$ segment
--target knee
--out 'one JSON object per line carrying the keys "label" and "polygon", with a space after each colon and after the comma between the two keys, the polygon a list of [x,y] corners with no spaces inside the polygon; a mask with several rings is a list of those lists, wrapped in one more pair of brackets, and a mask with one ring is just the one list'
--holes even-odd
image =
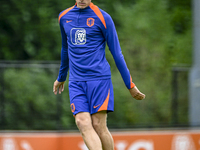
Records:
{"label": "knee", "polygon": [[81,132],[83,132],[91,128],[92,127],[91,122],[92,121],[88,118],[81,117],[77,117],[76,120],[76,124],[80,131]]}

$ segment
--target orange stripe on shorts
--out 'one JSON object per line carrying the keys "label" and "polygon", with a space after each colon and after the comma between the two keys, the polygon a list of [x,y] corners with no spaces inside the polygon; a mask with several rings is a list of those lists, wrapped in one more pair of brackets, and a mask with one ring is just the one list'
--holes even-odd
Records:
{"label": "orange stripe on shorts", "polygon": [[104,102],[100,108],[99,108],[98,112],[103,110],[107,110],[108,106],[108,104],[110,96],[110,90],[109,88],[108,94]]}

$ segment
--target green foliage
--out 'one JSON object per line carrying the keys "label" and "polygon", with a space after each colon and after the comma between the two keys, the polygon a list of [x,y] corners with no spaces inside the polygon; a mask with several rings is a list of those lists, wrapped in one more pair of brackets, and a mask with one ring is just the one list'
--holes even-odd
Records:
{"label": "green foliage", "polygon": [[[191,27],[191,19],[185,20],[181,17],[185,14],[188,14],[189,10],[181,11],[179,20],[173,19],[180,23],[184,22],[184,28],[181,26],[182,33],[178,32],[174,27],[176,23],[171,23],[171,16],[178,15],[173,12],[169,12],[167,8],[166,1],[149,0],[140,0],[134,5],[127,7],[119,4],[115,5],[117,18],[121,22],[119,27],[117,28],[123,53],[131,73],[134,81],[140,90],[146,94],[146,100],[139,102],[132,102],[132,98],[124,88],[122,82],[119,83],[120,79],[116,79],[116,70],[113,70],[113,82],[116,93],[115,99],[117,116],[111,114],[113,120],[122,120],[123,124],[135,126],[139,124],[153,126],[160,124],[170,125],[171,121],[171,69],[174,64],[191,64],[191,52],[192,48]],[[179,111],[179,115],[184,114],[187,110],[187,93],[182,99],[185,103],[181,103]],[[182,117],[181,122],[187,124],[187,117]],[[111,56],[107,54],[108,56],[108,60],[111,61]],[[187,81],[186,76],[183,81]],[[111,121],[110,125],[114,126]],[[117,86],[115,81],[118,81]],[[192,16],[187,15],[188,18]],[[116,105],[122,103],[123,105]],[[124,120],[119,118],[126,118]]]}
{"label": "green foliage", "polygon": [[[65,125],[66,129],[70,124],[70,120],[73,125],[73,117],[70,112],[71,120],[68,113],[71,109],[66,109],[69,104],[68,96],[64,95],[65,97],[63,102],[64,106],[62,105],[59,106],[58,103],[62,97],[57,97],[53,94],[52,89],[52,80],[55,74],[53,70],[48,70],[33,68],[31,69],[7,69],[4,73],[4,85],[6,85],[4,93],[6,101],[5,104],[6,125],[6,129],[20,129],[26,130],[30,129],[41,130],[41,129],[46,130],[53,130],[57,129],[57,124],[61,121],[60,125]],[[67,116],[68,124],[67,126],[64,119],[62,120],[65,114],[65,119]],[[58,116],[60,111],[62,116]],[[66,88],[66,94],[68,91]]]}
{"label": "green foliage", "polygon": [[[92,2],[96,4],[111,15],[115,23],[117,30],[122,50],[124,56],[132,76],[133,80],[139,89],[146,94],[146,99],[142,101],[134,101],[125,86],[107,47],[106,50],[106,57],[110,64],[111,68],[115,97],[115,112],[109,114],[108,123],[109,127],[117,127],[121,128],[130,127],[145,126],[171,125],[171,77],[171,69],[174,64],[191,64],[192,41],[191,16],[191,1],[174,0],[116,0],[97,0]],[[60,0],[54,1],[50,0],[20,1],[8,0],[6,1],[2,0],[0,6],[0,14],[4,14],[0,17],[0,44],[1,48],[0,55],[0,60],[59,60],[61,43],[58,21],[58,13],[74,4],[74,1],[64,1]],[[5,75],[3,79],[4,84],[0,85],[0,92],[4,89],[6,129],[21,129],[52,130],[60,128],[65,129],[75,129],[74,119],[70,110],[69,99],[67,84],[65,86],[65,92],[60,96],[54,96],[52,90],[53,83],[56,78],[55,70],[38,69],[36,68],[28,69],[5,69],[5,71],[0,73]],[[183,94],[179,96],[179,105],[178,109],[179,119],[179,123],[186,124],[188,120],[187,115],[188,106],[187,99],[187,75],[183,75],[179,80],[180,86],[180,90]]]}
{"label": "green foliage", "polygon": [[64,2],[60,0],[56,1],[48,0],[39,1],[41,0],[30,1],[24,0],[19,1],[11,0],[6,1],[2,1],[0,7],[1,13],[4,16],[0,18],[1,23],[0,28],[1,35],[0,36],[0,44],[2,48],[0,54],[0,59],[19,60],[28,60],[32,59],[37,60],[52,60],[60,58],[60,31],[58,23],[58,16],[59,12],[60,12],[75,3],[70,2]]}

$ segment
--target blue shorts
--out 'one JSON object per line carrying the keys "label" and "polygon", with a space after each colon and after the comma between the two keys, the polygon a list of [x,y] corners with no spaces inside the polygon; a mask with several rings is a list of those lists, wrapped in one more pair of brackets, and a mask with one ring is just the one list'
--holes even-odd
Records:
{"label": "blue shorts", "polygon": [[83,81],[69,81],[69,91],[71,110],[74,116],[75,115],[80,112],[88,112],[91,114],[93,114],[103,110],[106,110],[107,112],[114,111],[114,96],[112,83],[111,79],[103,79],[103,80]]}

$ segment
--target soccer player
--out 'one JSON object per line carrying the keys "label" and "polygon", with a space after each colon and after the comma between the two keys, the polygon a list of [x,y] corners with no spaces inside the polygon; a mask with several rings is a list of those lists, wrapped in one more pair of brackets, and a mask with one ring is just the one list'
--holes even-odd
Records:
{"label": "soccer player", "polygon": [[89,150],[114,150],[114,146],[113,139],[107,127],[107,113],[114,111],[114,97],[111,76],[110,67],[105,57],[105,50],[106,42],[115,61],[117,67],[121,75],[126,86],[129,90],[131,95],[137,100],[141,100],[145,98],[144,94],[140,92],[132,81],[132,78],[126,64],[122,54],[115,27],[112,19],[109,14],[102,10],[91,2],[91,0],[76,0],[76,4],[73,6],[63,11],[59,15],[59,21],[62,39],[61,58],[61,63],[58,77],[56,81],[54,82],[53,91],[56,96],[58,91],[60,95],[64,89],[64,85],[68,71],[69,69],[69,91],[71,110],[75,118],[76,124],[82,135],[84,141]]}

